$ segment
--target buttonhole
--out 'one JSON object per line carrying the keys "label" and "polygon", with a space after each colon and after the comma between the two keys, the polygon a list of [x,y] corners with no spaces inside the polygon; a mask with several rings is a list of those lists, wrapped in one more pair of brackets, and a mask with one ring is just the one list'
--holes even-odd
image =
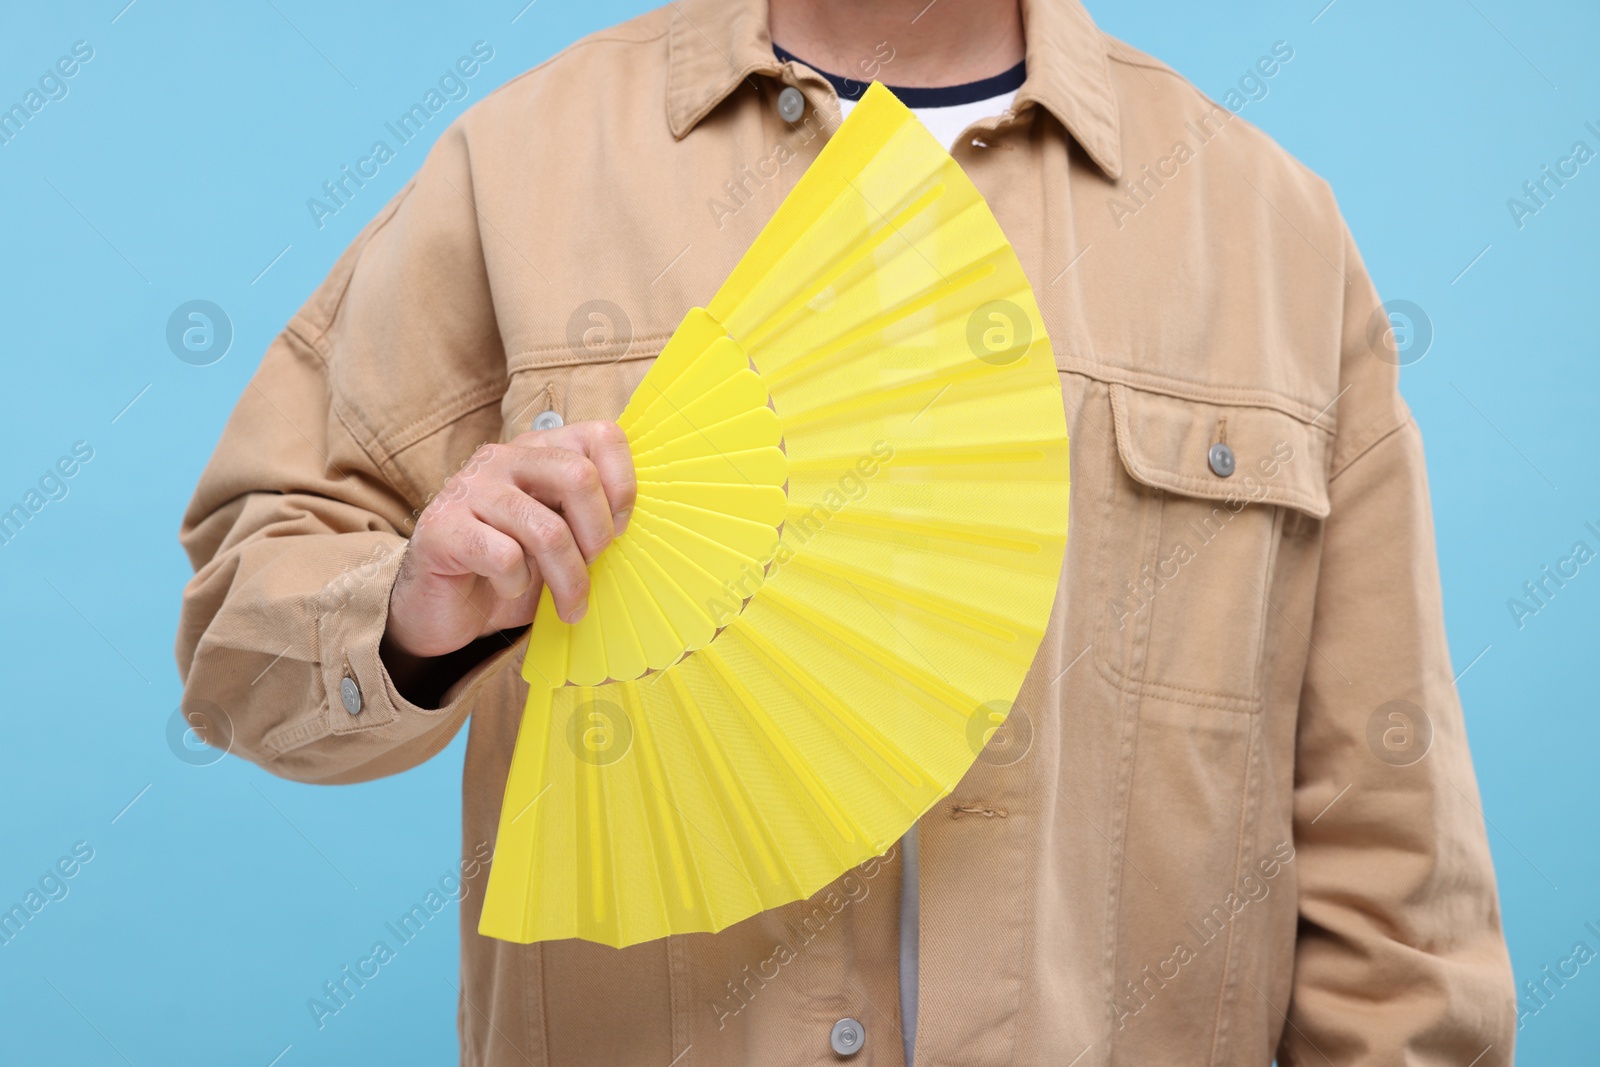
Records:
{"label": "buttonhole", "polygon": [[988,819],[1008,817],[1008,812],[1004,809],[999,809],[983,806],[973,806],[951,805],[951,818],[958,819],[964,815],[979,816]]}

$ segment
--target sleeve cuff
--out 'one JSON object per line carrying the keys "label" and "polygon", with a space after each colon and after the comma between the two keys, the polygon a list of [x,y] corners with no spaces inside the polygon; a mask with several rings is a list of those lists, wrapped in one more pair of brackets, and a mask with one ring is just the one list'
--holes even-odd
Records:
{"label": "sleeve cuff", "polygon": [[375,733],[396,744],[431,731],[463,710],[484,680],[498,670],[524,646],[525,628],[488,635],[439,661],[436,679],[422,696],[438,706],[424,707],[402,696],[381,657],[380,647],[386,629],[390,598],[407,542],[393,534],[373,534],[358,560],[341,571],[322,588],[317,623],[323,731],[333,735]]}

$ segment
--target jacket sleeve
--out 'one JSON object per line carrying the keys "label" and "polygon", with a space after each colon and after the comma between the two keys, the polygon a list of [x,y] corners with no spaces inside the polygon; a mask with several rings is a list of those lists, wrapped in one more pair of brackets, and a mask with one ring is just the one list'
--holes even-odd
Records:
{"label": "jacket sleeve", "polygon": [[[184,594],[176,649],[187,719],[204,738],[288,778],[325,784],[369,779],[415,766],[445,746],[462,724],[475,691],[513,655],[510,635],[491,636],[467,650],[479,660],[430,708],[402,698],[379,657],[391,590],[408,534],[431,493],[485,441],[499,440],[505,363],[488,283],[465,137],[458,124],[443,135],[413,181],[370,223],[271,347],[236,405],[184,517],[180,537],[196,571]],[[348,710],[346,698],[359,695],[359,711]]]}
{"label": "jacket sleeve", "polygon": [[[1477,1067],[1511,1064],[1515,1022],[1514,991],[1480,802],[1447,647],[1424,460],[1418,429],[1399,396],[1396,360],[1375,355],[1370,327],[1380,300],[1346,233],[1346,290],[1337,435],[1329,485],[1332,508],[1326,525],[1297,737],[1294,819],[1300,919],[1292,998],[1278,1061],[1284,1065],[1473,1064]],[[1386,345],[1380,319],[1377,345]]]}

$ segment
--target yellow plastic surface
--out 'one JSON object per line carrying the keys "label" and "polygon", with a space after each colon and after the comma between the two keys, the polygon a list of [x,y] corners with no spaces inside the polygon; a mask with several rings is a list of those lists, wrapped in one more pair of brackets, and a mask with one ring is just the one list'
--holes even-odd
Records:
{"label": "yellow plastic surface", "polygon": [[715,930],[813,893],[890,845],[958,782],[1019,690],[1051,612],[1067,535],[1068,439],[1055,361],[1027,279],[986,204],[950,156],[891,93],[875,84],[800,180],[706,309],[689,312],[622,414],[641,485],[631,526],[593,562],[589,614],[575,627],[560,622],[545,592],[522,671],[531,689],[511,764],[480,933],[520,943],[576,937],[620,947],[677,933]]}

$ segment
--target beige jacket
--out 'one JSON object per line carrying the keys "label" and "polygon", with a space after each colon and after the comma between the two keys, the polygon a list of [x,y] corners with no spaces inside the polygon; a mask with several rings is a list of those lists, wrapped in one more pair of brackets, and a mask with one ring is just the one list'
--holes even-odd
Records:
{"label": "beige jacket", "polygon": [[[1011,113],[973,127],[954,153],[991,205],[1030,277],[1052,337],[1073,447],[1071,532],[1056,610],[1008,733],[920,824],[920,1005],[918,1064],[1111,1064],[1510,1064],[1514,999],[1489,853],[1444,633],[1421,440],[1402,399],[1377,296],[1325,183],[1159,62],[1101,34],[1075,0],[1026,4],[1027,78]],[[579,941],[516,946],[475,931],[524,689],[522,634],[481,642],[463,659],[482,658],[432,709],[400,697],[377,655],[400,548],[427,499],[483,441],[507,441],[547,411],[568,420],[614,418],[687,308],[707,301],[837,124],[838,102],[823,77],[773,59],[762,0],[683,0],[577,43],[489,96],[445,133],[414,180],[372,221],[265,355],[197,488],[181,536],[198,572],[186,591],[177,651],[189,709],[235,752],[296,781],[349,784],[403,771],[440,751],[471,716],[464,779],[461,1037],[465,1064],[793,1065],[840,1062],[828,1039],[837,1019],[859,1019],[866,1036],[853,1064],[901,1064],[898,974],[899,852],[853,872],[813,900],[759,915],[719,934],[677,937],[619,951]],[[806,96],[798,122],[780,118],[776,97],[791,84]],[[1281,77],[1290,48],[1261,63]]]}

